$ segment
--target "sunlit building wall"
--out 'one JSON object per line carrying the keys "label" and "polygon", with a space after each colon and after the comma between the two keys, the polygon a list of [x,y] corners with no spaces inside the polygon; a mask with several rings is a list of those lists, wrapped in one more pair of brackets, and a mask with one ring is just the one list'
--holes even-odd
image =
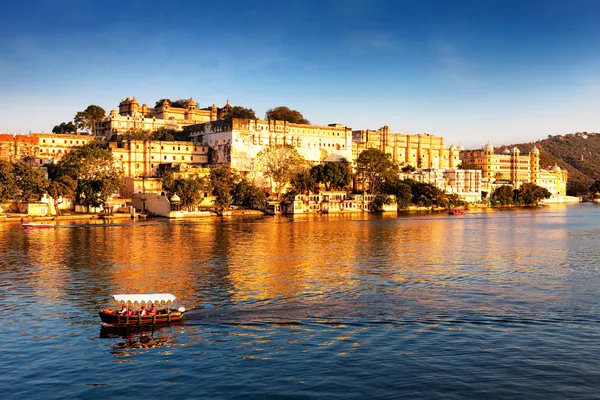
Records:
{"label": "sunlit building wall", "polygon": [[372,148],[378,149],[386,153],[391,155],[393,160],[400,165],[408,165],[418,168],[428,168],[441,169],[456,168],[460,162],[459,155],[461,148],[454,146],[446,148],[443,138],[430,134],[412,134],[391,133],[388,125],[376,130],[361,130],[353,131],[354,161],[359,156],[360,152]]}
{"label": "sunlit building wall", "polygon": [[269,146],[279,146],[288,145],[294,147],[305,160],[315,163],[326,161],[352,161],[352,128],[336,124],[326,126],[290,123],[286,121],[251,119],[235,119],[229,120],[219,120],[186,128],[190,133],[192,141],[205,144],[210,147],[212,154],[210,164],[229,164],[232,168],[242,171],[252,171],[255,158],[260,151]]}
{"label": "sunlit building wall", "polygon": [[190,168],[198,168],[207,164],[208,160],[208,147],[190,142],[176,141],[155,141],[149,140],[143,141],[126,141],[121,143],[111,142],[110,147],[116,165],[123,168],[124,176],[129,177],[153,177],[157,176],[161,168],[174,169],[178,171]]}

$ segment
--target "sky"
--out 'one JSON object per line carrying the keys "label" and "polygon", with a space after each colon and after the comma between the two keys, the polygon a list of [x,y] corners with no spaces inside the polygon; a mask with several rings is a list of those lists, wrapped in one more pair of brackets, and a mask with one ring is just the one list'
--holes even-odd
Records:
{"label": "sky", "polygon": [[151,107],[160,98],[179,99],[193,97],[200,107],[230,103],[254,109],[261,118],[267,109],[282,105],[298,110],[314,124],[338,123],[357,129],[376,129],[388,124],[394,133],[431,133],[443,137],[446,145],[460,144],[467,148],[478,148],[489,141],[495,145],[527,142],[570,132],[600,132],[600,1],[592,0],[465,0],[363,1],[359,0],[281,1],[118,1],[86,2],[78,0],[24,1],[4,5],[0,25],[0,133],[50,132],[55,124],[72,120],[76,112],[96,103],[110,113],[125,97],[134,97]]}

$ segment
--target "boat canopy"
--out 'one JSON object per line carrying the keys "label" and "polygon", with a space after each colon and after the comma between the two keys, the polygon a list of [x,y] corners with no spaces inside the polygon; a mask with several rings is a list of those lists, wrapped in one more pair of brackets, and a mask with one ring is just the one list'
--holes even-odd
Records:
{"label": "boat canopy", "polygon": [[158,305],[169,305],[176,301],[176,297],[172,294],[164,293],[156,293],[152,294],[125,294],[113,295],[115,303],[119,305],[123,304],[132,305],[147,305],[152,303],[156,303]]}

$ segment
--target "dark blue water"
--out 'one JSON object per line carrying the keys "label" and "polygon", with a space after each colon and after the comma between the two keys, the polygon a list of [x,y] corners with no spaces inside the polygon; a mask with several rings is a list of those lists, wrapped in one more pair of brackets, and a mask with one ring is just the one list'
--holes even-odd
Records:
{"label": "dark blue water", "polygon": [[[310,216],[298,218],[209,219],[186,222],[151,221],[139,223],[85,225],[64,223],[55,229],[26,231],[16,224],[0,224],[0,385],[3,399],[111,398],[382,399],[405,397],[434,398],[596,398],[600,397],[600,207],[591,204],[493,212],[468,213],[464,217],[430,214],[411,216]],[[110,305],[111,293],[173,292],[190,311],[184,324],[120,336],[115,332],[102,330],[96,311]]]}

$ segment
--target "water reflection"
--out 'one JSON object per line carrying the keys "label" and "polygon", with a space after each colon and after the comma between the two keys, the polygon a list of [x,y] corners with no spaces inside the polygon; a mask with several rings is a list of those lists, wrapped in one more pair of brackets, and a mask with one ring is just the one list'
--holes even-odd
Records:
{"label": "water reflection", "polygon": [[[569,394],[569,383],[592,379],[600,364],[597,355],[600,294],[600,251],[595,244],[600,233],[600,207],[565,206],[530,210],[471,212],[459,218],[441,214],[402,216],[345,215],[206,219],[180,222],[156,221],[90,225],[70,224],[51,230],[25,231],[18,225],[0,224],[0,321],[0,346],[6,355],[0,365],[9,386],[23,393],[48,393],[44,382],[26,387],[17,378],[44,371],[57,382],[66,381],[73,371],[81,372],[80,392],[56,392],[56,396],[71,397],[114,394],[125,385],[110,378],[117,371],[135,382],[140,370],[161,370],[165,381],[150,383],[161,396],[174,395],[158,386],[178,386],[178,396],[191,397],[184,384],[202,379],[202,397],[236,397],[275,393],[289,397],[332,397],[342,386],[361,397],[370,397],[366,388],[381,387],[385,397],[402,394],[424,397],[452,393],[461,398],[463,388],[478,388],[476,396],[544,393],[551,386],[556,393]],[[172,292],[190,311],[181,325],[152,330],[98,333],[98,310],[110,304],[112,293]],[[521,383],[545,381],[533,389]],[[555,369],[544,381],[549,364]],[[107,392],[83,392],[106,387]],[[315,392],[301,392],[302,384]]]}

